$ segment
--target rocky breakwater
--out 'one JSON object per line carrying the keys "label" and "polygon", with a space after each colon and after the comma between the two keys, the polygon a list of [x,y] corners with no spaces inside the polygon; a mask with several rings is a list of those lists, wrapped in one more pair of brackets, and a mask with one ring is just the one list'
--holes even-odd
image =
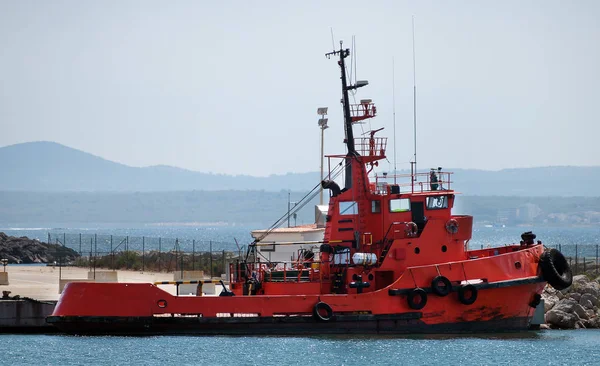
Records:
{"label": "rocky breakwater", "polygon": [[8,259],[9,264],[22,263],[26,264],[33,263],[51,263],[55,262],[68,263],[74,261],[79,255],[77,252],[69,248],[55,244],[49,244],[25,237],[17,237],[9,236],[0,231],[0,259]]}
{"label": "rocky breakwater", "polygon": [[600,328],[600,277],[593,279],[593,276],[583,275],[573,276],[573,282],[571,286],[561,291],[555,289],[547,285],[542,295],[542,299],[544,299],[545,321],[548,328],[555,329],[571,329]]}

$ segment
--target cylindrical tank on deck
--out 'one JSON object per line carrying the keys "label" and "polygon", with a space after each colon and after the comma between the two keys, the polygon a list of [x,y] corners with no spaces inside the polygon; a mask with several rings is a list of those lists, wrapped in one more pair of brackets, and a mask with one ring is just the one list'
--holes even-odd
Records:
{"label": "cylindrical tank on deck", "polygon": [[377,256],[373,253],[366,253],[356,252],[352,257],[352,261],[354,264],[361,265],[373,265],[377,263]]}

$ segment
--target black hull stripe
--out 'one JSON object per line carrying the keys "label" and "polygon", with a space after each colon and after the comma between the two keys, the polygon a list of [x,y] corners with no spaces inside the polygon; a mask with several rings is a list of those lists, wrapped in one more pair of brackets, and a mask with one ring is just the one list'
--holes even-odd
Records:
{"label": "black hull stripe", "polygon": [[[501,281],[490,283],[484,282],[482,283],[472,284],[477,290],[492,289],[501,288],[524,285],[545,282],[542,277],[531,277],[527,278],[513,280]],[[392,296],[405,295],[414,289],[412,288],[408,289],[392,289],[388,290],[389,295]],[[426,293],[433,293],[431,287],[423,288]],[[456,285],[452,287],[452,291],[457,291],[462,286],[456,286]]]}
{"label": "black hull stripe", "polygon": [[528,329],[530,318],[520,317],[482,321],[446,323],[429,325],[420,320],[421,314],[416,312],[397,315],[378,316],[370,315],[336,316],[329,321],[319,321],[312,317],[269,318],[263,317],[250,320],[246,318],[230,318],[225,321],[218,318],[207,319],[197,318],[146,318],[132,317],[128,318],[90,317],[48,317],[50,321],[61,331],[72,334],[84,334],[101,335],[110,334],[133,335],[151,335],[182,334],[209,335],[309,335],[336,334],[426,334],[523,331]]}

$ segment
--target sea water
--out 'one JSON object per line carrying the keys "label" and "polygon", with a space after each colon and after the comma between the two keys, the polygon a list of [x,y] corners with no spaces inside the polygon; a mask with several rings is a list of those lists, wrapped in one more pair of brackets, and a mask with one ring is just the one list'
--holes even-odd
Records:
{"label": "sea water", "polygon": [[[179,250],[192,252],[192,240],[196,241],[195,250],[200,251],[208,250],[208,241],[212,242],[211,248],[216,251],[225,250],[235,251],[241,246],[249,244],[252,240],[250,232],[254,230],[266,228],[246,225],[192,226],[145,226],[112,228],[101,225],[89,225],[82,227],[53,228],[49,227],[28,228],[24,227],[3,227],[0,223],[0,231],[13,236],[25,236],[43,241],[47,241],[48,236],[61,242],[65,236],[67,246],[79,251],[79,233],[83,238],[83,253],[90,251],[90,241],[97,233],[98,239],[93,249],[99,252],[105,252],[109,250],[107,241],[110,235],[114,236],[115,247],[122,238],[129,237],[129,249],[134,250],[142,250],[141,239],[145,237],[146,250],[156,250],[159,237],[163,239],[162,246],[163,250],[171,250],[177,238]],[[600,243],[600,227],[568,227],[546,226],[494,227],[474,226],[472,237],[468,244],[471,249],[478,249],[490,246],[500,246],[519,242],[521,233],[532,230],[545,245],[554,248],[560,247],[564,254],[568,256],[575,256],[575,245],[577,245],[577,255],[591,258],[596,256],[596,248]]]}
{"label": "sea water", "polygon": [[461,336],[380,337],[376,336],[270,337],[164,336],[142,337],[84,337],[57,335],[0,335],[0,364],[5,365],[362,365],[596,365],[600,364],[600,330],[547,330],[512,334],[492,334]]}

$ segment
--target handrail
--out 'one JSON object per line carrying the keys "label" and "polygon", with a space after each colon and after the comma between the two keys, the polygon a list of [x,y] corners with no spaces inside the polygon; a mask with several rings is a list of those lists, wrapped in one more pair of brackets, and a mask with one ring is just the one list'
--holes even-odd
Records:
{"label": "handrail", "polygon": [[[452,172],[436,172],[437,181],[431,181],[431,173],[399,174],[387,174],[383,175],[379,174],[375,175],[374,189],[372,189],[372,193],[385,195],[390,193],[391,188],[389,187],[393,184],[399,187],[400,193],[416,193],[446,191],[451,190],[451,185],[453,182],[451,179]],[[402,188],[410,188],[410,190],[402,190]],[[409,183],[405,181],[409,179]]]}

